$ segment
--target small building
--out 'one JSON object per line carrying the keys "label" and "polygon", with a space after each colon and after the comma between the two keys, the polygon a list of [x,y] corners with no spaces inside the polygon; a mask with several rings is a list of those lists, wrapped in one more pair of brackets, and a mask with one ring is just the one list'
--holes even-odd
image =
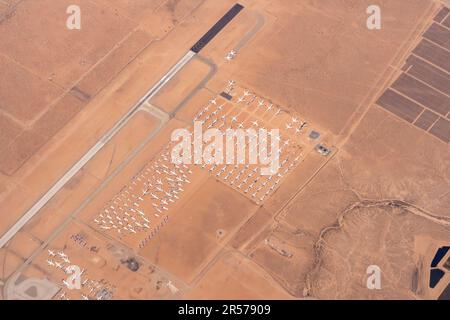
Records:
{"label": "small building", "polygon": [[315,148],[315,150],[319,153],[324,156],[328,156],[331,152],[331,150],[324,145],[322,144],[318,144]]}
{"label": "small building", "polygon": [[312,130],[311,129],[309,136],[309,138],[313,140],[317,140],[320,136],[321,134],[319,132]]}

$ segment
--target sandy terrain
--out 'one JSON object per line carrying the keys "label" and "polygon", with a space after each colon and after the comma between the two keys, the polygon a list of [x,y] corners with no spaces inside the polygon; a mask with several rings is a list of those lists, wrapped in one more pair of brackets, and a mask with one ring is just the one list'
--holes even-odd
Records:
{"label": "sandy terrain", "polygon": [[[172,294],[167,285],[169,279],[162,273],[157,270],[154,266],[144,263],[139,259],[140,264],[139,269],[135,272],[129,269],[124,261],[133,257],[133,253],[109,241],[88,227],[74,223],[64,230],[57,239],[50,243],[40,256],[35,259],[32,266],[38,267],[45,272],[45,277],[63,286],[62,281],[68,277],[64,272],[64,268],[71,264],[79,266],[84,272],[81,277],[83,285],[82,290],[61,290],[56,298],[60,298],[65,293],[70,299],[81,299],[81,295],[85,295],[91,299],[95,299],[103,288],[113,293],[113,299],[153,299],[170,298]],[[55,253],[63,251],[67,256],[69,262],[65,261]],[[48,264],[48,260],[61,263],[61,267]],[[181,289],[176,280],[172,280],[173,284]],[[48,250],[53,250],[56,256],[49,254]]]}
{"label": "sandy terrain", "polygon": [[168,113],[174,112],[175,110],[183,101],[200,83],[210,72],[210,67],[199,60],[192,60],[150,101],[154,106]]}
{"label": "sandy terrain", "polygon": [[[430,6],[431,1],[414,0],[409,2],[406,9],[399,1],[384,1],[380,3],[386,15],[382,29],[374,33],[368,30],[365,25],[366,14],[364,9],[372,3],[368,1],[332,1],[326,4],[318,0],[311,0],[283,6],[273,0],[265,9],[278,18],[273,28],[266,28],[261,31],[251,45],[241,51],[240,59],[245,68],[235,69],[236,80],[254,84],[255,88],[290,108],[294,109],[313,121],[337,134],[343,129],[352,114],[362,102],[391,62],[401,46],[414,31],[414,27]],[[376,49],[383,45],[383,53]]]}
{"label": "sandy terrain", "polygon": [[[297,296],[309,295],[320,298],[367,298],[386,299],[437,298],[429,294],[425,284],[421,290],[412,291],[412,285],[415,270],[429,261],[422,257],[420,262],[414,253],[416,244],[424,235],[434,242],[448,243],[450,222],[448,218],[449,160],[447,150],[438,147],[439,141],[418,131],[376,107],[372,107],[345,147],[289,205],[280,216],[280,222],[270,227],[252,253],[253,257],[284,284]],[[372,292],[365,287],[366,268],[374,263],[382,269],[386,290]],[[273,252],[270,258],[265,239],[280,238],[280,248],[293,253],[292,259]],[[293,262],[295,271],[292,276],[288,269],[280,269],[281,265],[285,268]],[[420,153],[408,147],[413,143],[419,146]],[[408,166],[402,165],[403,161],[408,161]],[[302,258],[296,263],[295,256]]]}
{"label": "sandy terrain", "polygon": [[186,299],[203,299],[206,297],[210,299],[290,299],[291,297],[275,282],[262,270],[244,256],[232,252],[222,254],[209,270],[207,270],[201,281],[197,284],[195,289],[185,295]]}
{"label": "sandy terrain", "polygon": [[[431,260],[439,247],[450,244],[450,155],[448,145],[424,131],[441,136],[446,129],[441,122],[448,118],[445,61],[431,69],[444,80],[425,79],[436,91],[426,89],[409,77],[429,76],[416,56],[430,54],[419,42],[424,37],[445,47],[448,43],[430,26],[434,17],[435,28],[445,28],[450,17],[435,17],[440,8],[433,1],[411,0],[407,4],[392,0],[379,1],[383,11],[383,29],[369,32],[365,25],[367,1],[306,1],[242,0],[245,8],[151,100],[152,105],[169,114],[167,123],[152,115],[150,104],[134,115],[110,142],[70,180],[0,252],[0,279],[4,293],[11,293],[11,282],[3,286],[9,277],[47,279],[61,288],[54,299],[112,298],[117,299],[290,299],[301,298],[338,299],[436,299],[450,280],[450,271],[434,289],[429,286]],[[6,230],[145,94],[232,5],[234,1],[185,0],[177,1],[76,0],[87,12],[80,34],[64,28],[66,1],[50,6],[48,0],[9,6],[0,1],[0,32],[6,36],[0,46],[0,70],[5,76],[0,81],[0,235]],[[176,165],[170,161],[170,136],[174,129],[192,129],[193,120],[202,120],[207,128],[267,127],[281,129],[283,167],[273,179],[255,174],[258,166],[210,165]],[[85,269],[83,289],[72,291],[64,289],[66,258]],[[376,102],[388,87],[399,94],[404,121]],[[378,265],[382,271],[381,290],[369,290],[366,285],[368,265]],[[47,6],[50,17],[46,24],[28,18],[31,12],[43,12]],[[140,263],[139,271],[132,272],[125,261],[131,257]],[[315,148],[320,142],[331,150],[327,156],[319,154]],[[409,103],[403,104],[406,96],[422,105],[414,111]],[[229,50],[236,50],[236,57],[226,60]],[[311,138],[312,129],[320,133],[319,139]],[[448,253],[437,267],[444,269]]]}
{"label": "sandy terrain", "polygon": [[[9,213],[5,225],[10,225],[21,214],[35,202],[36,198],[46,190],[91,146],[149,89],[192,44],[199,35],[204,32],[205,26],[211,25],[215,17],[204,19],[204,25],[190,20],[183,21],[188,8],[194,8],[199,4],[194,1],[187,1],[183,6],[183,14],[179,13],[176,21],[178,27],[172,30],[162,30],[158,38],[167,37],[166,41],[153,42],[116,77],[114,82],[110,83],[94,97],[89,102],[75,117],[71,119],[69,124],[56,133],[50,141],[43,145],[45,138],[33,133],[23,133],[34,137],[27,142],[26,135],[21,138],[28,144],[40,144],[42,147],[37,155],[33,156],[12,176],[3,180],[0,189],[0,197],[2,205]],[[5,164],[12,164],[9,160],[19,154],[30,156],[34,151],[22,143],[17,145],[26,152],[14,153],[2,152],[0,158],[5,160]],[[2,138],[14,139],[20,126],[16,130],[14,122],[8,121],[8,117],[3,122],[8,122],[7,127],[1,126]],[[213,6],[209,4],[199,7],[197,14],[204,16],[204,12],[215,11],[219,16],[227,6],[226,2],[219,6]],[[52,113],[50,122],[61,128],[67,118],[66,114],[59,115]],[[176,8],[168,8],[164,6],[159,9],[171,12]],[[47,125],[43,127],[47,132],[53,128]],[[173,43],[180,43],[178,47],[174,48]],[[75,98],[75,107],[80,99]],[[161,52],[164,52],[164,59],[161,59]],[[3,135],[3,130],[7,130],[8,134]],[[6,228],[3,223],[0,228]],[[51,160],[50,166],[47,159]],[[171,18],[170,14],[167,19]]]}

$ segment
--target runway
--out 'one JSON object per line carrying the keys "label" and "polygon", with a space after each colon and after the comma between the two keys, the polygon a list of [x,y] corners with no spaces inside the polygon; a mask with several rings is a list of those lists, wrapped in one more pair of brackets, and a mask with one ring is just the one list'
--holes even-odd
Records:
{"label": "runway", "polygon": [[[0,248],[4,247],[9,240],[30,220],[61,190],[68,181],[72,178],[103,148],[140,108],[144,103],[156,95],[166,83],[175,76],[177,72],[195,56],[195,52],[190,50],[149,90],[148,90],[144,96],[91,148],[82,156],[80,160],[73,165],[34,205],[0,238]],[[162,115],[161,112],[154,112],[153,115],[159,119],[164,124],[168,117],[166,114]]]}
{"label": "runway", "polygon": [[[226,26],[243,8],[243,6],[236,4],[179,60],[133,107],[90,149],[82,156],[80,160],[71,167],[43,196],[0,238],[0,248],[4,247],[11,238],[29,221],[61,190],[68,181],[72,178],[103,148],[140,108],[144,103],[154,97],[178,72],[182,68]],[[161,124],[157,130],[161,129],[162,125],[169,115],[161,112],[154,112],[154,115],[161,120]],[[209,75],[212,76],[215,70]]]}

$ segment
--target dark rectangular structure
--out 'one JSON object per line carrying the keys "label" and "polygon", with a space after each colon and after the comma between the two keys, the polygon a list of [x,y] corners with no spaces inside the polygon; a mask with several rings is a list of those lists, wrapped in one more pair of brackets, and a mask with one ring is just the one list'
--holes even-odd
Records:
{"label": "dark rectangular structure", "polygon": [[450,50],[450,30],[436,23],[433,23],[428,30],[424,33],[423,37],[431,41],[448,50]]}
{"label": "dark rectangular structure", "polygon": [[449,143],[450,141],[450,121],[447,120],[443,118],[440,118],[433,126],[429,131],[433,135],[447,143]]}
{"label": "dark rectangular structure", "polygon": [[225,27],[244,7],[239,4],[235,4],[213,27],[209,30],[207,32],[201,39],[197,41],[197,43],[192,46],[191,51],[198,53]]}
{"label": "dark rectangular structure", "polygon": [[382,96],[378,99],[377,104],[387,110],[393,113],[408,122],[412,123],[422,111],[424,109],[419,105],[390,89],[387,89]]}
{"label": "dark rectangular structure", "polygon": [[441,24],[449,28],[450,28],[450,15],[447,16],[447,17]]}
{"label": "dark rectangular structure", "polygon": [[434,18],[434,21],[441,23],[448,14],[450,11],[450,9],[446,7],[443,7],[437,14]]}
{"label": "dark rectangular structure", "polygon": [[232,100],[232,96],[229,94],[225,92],[221,92],[221,93],[220,95],[224,98],[230,101]]}
{"label": "dark rectangular structure", "polygon": [[71,94],[82,101],[87,102],[85,101],[89,101],[91,97],[90,96],[89,94],[83,91],[77,87],[75,86],[76,87],[72,87],[72,89],[70,91]]}
{"label": "dark rectangular structure", "polygon": [[450,110],[450,98],[406,74],[402,74],[392,85],[391,87],[401,93],[405,95],[415,101],[427,107],[440,114],[445,116]]}
{"label": "dark rectangular structure", "polygon": [[431,126],[439,117],[438,115],[428,110],[425,110],[415,122],[414,125],[426,131],[431,127]]}
{"label": "dark rectangular structure", "polygon": [[426,83],[432,87],[450,96],[450,75],[437,68],[421,59],[413,55],[408,58],[407,63],[408,69],[407,73],[420,80]]}
{"label": "dark rectangular structure", "polygon": [[450,72],[450,56],[448,53],[448,51],[439,47],[424,38],[414,50],[413,53],[424,59],[449,72]]}

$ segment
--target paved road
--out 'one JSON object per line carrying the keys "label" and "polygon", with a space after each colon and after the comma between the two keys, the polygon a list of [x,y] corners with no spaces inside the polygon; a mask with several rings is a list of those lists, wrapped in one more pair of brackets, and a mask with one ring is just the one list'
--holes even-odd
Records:
{"label": "paved road", "polygon": [[0,248],[4,247],[5,245],[23,226],[39,212],[41,208],[47,204],[73,176],[79,172],[83,166],[84,166],[104,147],[106,143],[112,139],[115,135],[128,121],[138,110],[143,103],[149,100],[158,93],[161,88],[186,64],[195,56],[195,52],[189,51],[149,90],[107,133],[91,148],[91,149],[60,178],[24,215],[0,238]]}

